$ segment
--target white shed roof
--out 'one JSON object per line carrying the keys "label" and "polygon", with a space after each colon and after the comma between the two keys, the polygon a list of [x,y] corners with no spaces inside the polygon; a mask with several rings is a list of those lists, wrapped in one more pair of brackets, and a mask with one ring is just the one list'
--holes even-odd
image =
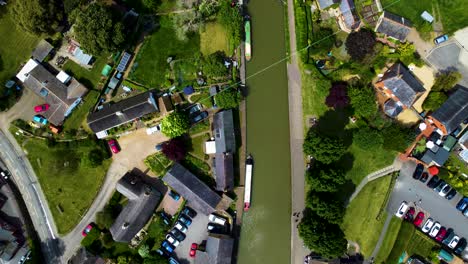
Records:
{"label": "white shed roof", "polygon": [[215,154],[216,152],[216,145],[215,141],[209,141],[205,142],[205,153],[208,154]]}
{"label": "white shed roof", "polygon": [[434,19],[427,11],[424,11],[421,15],[422,18],[426,21],[430,23],[432,23]]}
{"label": "white shed roof", "polygon": [[23,67],[20,71],[16,76],[21,82],[24,82],[26,80],[27,76],[39,63],[33,59],[30,59]]}
{"label": "white shed roof", "polygon": [[65,84],[71,79],[70,75],[69,75],[65,72],[64,71],[60,71],[58,75],[56,77],[58,80]]}

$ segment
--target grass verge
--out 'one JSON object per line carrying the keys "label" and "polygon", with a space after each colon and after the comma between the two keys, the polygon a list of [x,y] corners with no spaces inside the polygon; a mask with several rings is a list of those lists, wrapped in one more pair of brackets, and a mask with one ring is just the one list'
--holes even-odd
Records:
{"label": "grass verge", "polygon": [[393,217],[391,221],[381,247],[375,259],[376,264],[377,263],[384,263],[385,261],[388,257],[395,243],[399,233],[402,223],[401,219],[397,218],[398,217]]}

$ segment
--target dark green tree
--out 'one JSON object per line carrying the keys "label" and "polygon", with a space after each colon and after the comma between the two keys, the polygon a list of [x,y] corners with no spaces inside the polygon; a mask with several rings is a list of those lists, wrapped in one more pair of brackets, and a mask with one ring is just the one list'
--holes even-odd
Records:
{"label": "dark green tree", "polygon": [[98,3],[93,3],[83,9],[77,9],[71,14],[71,19],[74,23],[74,33],[77,40],[85,51],[92,54],[99,54],[103,52],[107,52],[115,49],[123,43],[124,39],[122,23],[113,19],[111,12],[104,6]]}
{"label": "dark green tree", "polygon": [[354,110],[354,114],[357,116],[368,119],[374,116],[377,112],[377,107],[374,90],[371,87],[366,86],[362,87],[348,87],[348,95],[350,98],[351,104]]}
{"label": "dark green tree", "polygon": [[88,154],[88,158],[90,166],[94,168],[100,166],[104,160],[105,158],[104,153],[99,149],[92,149]]}
{"label": "dark green tree", "polygon": [[338,199],[332,193],[322,192],[317,192],[309,191],[306,198],[306,205],[312,210],[319,216],[331,223],[338,224],[342,222],[344,216],[345,210],[343,203]]}
{"label": "dark green tree", "polygon": [[139,247],[141,248],[138,249],[138,253],[142,258],[146,258],[149,257],[150,253],[150,249],[148,245],[145,244]]}
{"label": "dark green tree", "polygon": [[440,107],[448,98],[446,94],[443,92],[441,92],[431,91],[423,103],[422,107],[423,107],[424,110],[429,111],[434,111]]}
{"label": "dark green tree", "polygon": [[384,149],[397,151],[401,152],[404,151],[415,138],[416,136],[415,132],[411,129],[394,124],[386,128],[381,131],[383,139],[383,145]]}
{"label": "dark green tree", "polygon": [[99,231],[97,227],[93,227],[91,230],[81,242],[81,245],[85,247],[90,247],[95,241],[99,239],[101,234],[100,229]]}
{"label": "dark green tree", "polygon": [[436,76],[435,81],[431,89],[432,92],[440,92],[444,91],[446,92],[452,89],[458,82],[462,77],[462,76],[459,72],[453,71],[448,71],[450,72],[441,73]]}
{"label": "dark green tree", "polygon": [[228,73],[227,69],[224,64],[224,60],[225,56],[224,52],[218,51],[204,58],[203,67],[203,72],[207,77],[212,78],[220,77],[224,76]]}
{"label": "dark green tree", "polygon": [[370,30],[366,29],[361,29],[361,30],[350,33],[347,38],[345,43],[346,49],[348,53],[354,61],[355,60],[360,61],[364,59],[368,54],[372,54],[376,41],[374,33]]}
{"label": "dark green tree", "polygon": [[175,111],[164,118],[161,123],[161,129],[162,133],[168,137],[173,138],[181,136],[187,132],[190,127],[190,123],[188,118],[184,111],[183,112]]}
{"label": "dark green tree", "polygon": [[[333,46],[335,42],[335,35],[332,29],[324,27],[325,28],[321,28],[317,31],[312,33],[312,41],[311,45],[312,45],[310,50],[312,54],[316,54],[320,52],[325,53],[327,53]],[[319,12],[313,12],[315,13],[313,14],[317,13]]]}
{"label": "dark green tree", "polygon": [[339,189],[346,181],[345,175],[343,171],[339,169],[335,169],[335,168],[325,164],[316,163],[313,167],[306,172],[306,182],[310,185],[310,189],[316,192],[335,192],[339,190]]}
{"label": "dark green tree", "polygon": [[307,247],[325,258],[333,258],[341,256],[346,252],[347,246],[347,241],[344,234],[339,225],[329,223],[324,219],[321,218],[309,209],[306,209],[303,217],[298,227],[299,234]]}
{"label": "dark green tree", "polygon": [[157,8],[158,4],[159,1],[157,0],[142,0],[143,5],[149,10],[155,10]]}
{"label": "dark green tree", "polygon": [[154,255],[144,259],[143,264],[167,264],[168,262],[169,261],[165,258],[157,254],[152,254]]}
{"label": "dark green tree", "polygon": [[61,8],[59,8],[59,3],[55,0],[19,0],[13,2],[12,9],[15,22],[27,31],[32,33],[38,35],[42,33],[51,33],[57,29],[60,23],[63,19],[63,13]]}
{"label": "dark green tree", "polygon": [[367,150],[373,150],[377,149],[381,147],[383,143],[383,138],[381,134],[378,130],[373,129],[369,127],[365,127],[355,131],[353,134],[353,141],[356,145],[362,149]]}
{"label": "dark green tree", "polygon": [[100,229],[110,229],[115,220],[113,213],[111,208],[106,207],[103,211],[97,213],[96,216],[96,223]]}
{"label": "dark green tree", "polygon": [[310,130],[307,135],[304,142],[303,147],[304,153],[313,157],[318,161],[327,164],[329,164],[340,159],[344,154],[346,150],[343,141],[339,139],[321,135],[312,130]]}
{"label": "dark green tree", "polygon": [[224,109],[235,108],[239,105],[241,98],[241,96],[239,92],[234,88],[223,88],[224,90],[219,93],[215,95],[215,101],[217,106]]}

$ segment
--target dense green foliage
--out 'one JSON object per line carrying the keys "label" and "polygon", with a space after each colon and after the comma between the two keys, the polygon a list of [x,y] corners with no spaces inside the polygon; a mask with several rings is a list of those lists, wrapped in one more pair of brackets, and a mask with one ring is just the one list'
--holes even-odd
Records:
{"label": "dense green foliage", "polygon": [[440,107],[448,98],[448,96],[443,92],[441,92],[431,91],[423,103],[422,107],[423,107],[424,110],[429,111],[434,111]]}
{"label": "dense green foliage", "polygon": [[345,43],[347,52],[351,57],[354,60],[360,61],[364,59],[368,54],[372,53],[376,42],[375,36],[373,32],[369,30],[365,29],[361,29],[360,31],[356,31],[349,34],[347,38]]}
{"label": "dense green foliage", "polygon": [[88,158],[90,166],[94,168],[101,165],[105,158],[106,158],[105,153],[100,149],[93,149],[95,150],[91,150],[88,154]]}
{"label": "dense green foliage", "polygon": [[341,224],[345,211],[342,201],[336,198],[333,194],[320,192],[315,192],[309,191],[306,198],[306,205],[312,210],[319,216],[331,223],[337,224]]}
{"label": "dense green foliage", "polygon": [[365,150],[369,150],[378,149],[382,146],[383,142],[383,138],[381,133],[378,131],[369,127],[365,127],[357,130],[353,133],[353,142],[359,147]]}
{"label": "dense green foliage", "polygon": [[87,235],[81,242],[81,245],[85,247],[87,247],[91,246],[92,243],[99,238],[101,234],[100,230],[97,230],[99,229],[95,227],[91,229],[91,230]]}
{"label": "dense green foliage", "polygon": [[163,134],[171,138],[173,138],[178,137],[186,133],[190,127],[189,119],[188,119],[187,115],[183,112],[175,111],[164,118],[161,123],[161,130]]}
{"label": "dense green foliage", "polygon": [[441,73],[436,76],[435,81],[431,89],[431,92],[446,92],[452,89],[458,82],[462,77],[462,76],[459,72],[453,71],[449,71],[451,72],[445,72]]}
{"label": "dense green foliage", "polygon": [[59,3],[55,0],[19,0],[13,2],[13,12],[15,21],[23,28],[27,31],[38,35],[42,33],[51,33],[57,29],[60,23],[63,19],[63,13],[59,6]]}
{"label": "dense green foliage", "polygon": [[233,51],[240,44],[241,40],[241,33],[243,28],[242,23],[243,25],[243,19],[238,8],[231,8],[231,1],[227,0],[221,0],[220,2],[219,19],[220,23],[227,29],[229,41],[230,50]]}
{"label": "dense green foliage", "polygon": [[227,74],[228,70],[224,65],[224,61],[225,55],[222,51],[219,51],[204,57],[203,69],[203,73],[209,78],[223,77]]}
{"label": "dense green foliage", "polygon": [[74,23],[74,33],[78,42],[80,42],[81,46],[87,53],[100,55],[103,52],[111,51],[119,47],[124,42],[125,38],[123,31],[123,24],[112,17],[112,14],[109,9],[102,5],[97,3],[93,3],[83,9],[77,9],[71,14],[71,19]]}
{"label": "dense green foliage", "polygon": [[318,163],[313,168],[309,169],[306,173],[306,180],[310,187],[310,189],[316,192],[336,192],[340,187],[340,186],[346,182],[346,179],[343,171],[332,167],[327,165]]}
{"label": "dense green foliage", "polygon": [[332,29],[330,28],[323,27],[318,30],[312,33],[312,37],[311,46],[310,52],[313,54],[320,53],[318,52],[326,53],[331,50],[335,42],[335,35]]}
{"label": "dense green foliage", "polygon": [[372,88],[368,86],[362,87],[348,87],[348,95],[350,98],[352,108],[353,106],[354,113],[356,116],[368,119],[374,116],[377,112],[377,106],[375,98],[375,93]]}
{"label": "dense green foliage", "polygon": [[392,150],[396,151],[403,152],[415,138],[415,132],[411,129],[394,124],[380,131],[383,138],[383,147],[387,150]]}
{"label": "dense green foliage", "polygon": [[310,155],[318,161],[325,164],[329,164],[340,159],[345,152],[346,148],[343,143],[341,139],[326,136],[319,134],[312,130],[310,130],[307,135],[304,142],[303,149],[305,154]]}
{"label": "dense green foliage", "polygon": [[311,211],[306,209],[301,222],[298,226],[299,234],[304,241],[304,244],[315,252],[324,257],[332,258],[341,256],[346,251],[347,243],[344,233],[337,224],[328,223]]}
{"label": "dense green foliage", "polygon": [[232,108],[236,108],[239,104],[241,100],[241,96],[239,92],[235,89],[233,88],[229,88],[227,89],[223,88],[224,90],[223,91],[215,95],[215,101],[217,106],[221,108],[227,109]]}

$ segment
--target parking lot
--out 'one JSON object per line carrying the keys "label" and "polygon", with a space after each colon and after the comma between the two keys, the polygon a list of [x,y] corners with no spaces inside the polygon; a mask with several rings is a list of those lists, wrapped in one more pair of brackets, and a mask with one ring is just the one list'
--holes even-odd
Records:
{"label": "parking lot", "polygon": [[460,43],[458,39],[451,39],[445,43],[441,44],[430,51],[429,55],[427,57],[428,62],[439,71],[456,70],[462,74],[463,78],[460,82],[461,85],[468,86],[468,51]]}
{"label": "parking lot", "polygon": [[454,231],[458,236],[468,238],[468,218],[464,216],[461,212],[456,209],[456,205],[462,197],[459,193],[450,201],[438,195],[432,188],[428,188],[426,184],[412,178],[413,173],[417,164],[411,162],[404,163],[399,176],[396,182],[387,207],[387,211],[391,214],[395,214],[399,207],[402,201],[406,201],[409,206],[415,207],[416,213],[422,210],[425,212],[425,217],[424,221],[429,217],[441,223],[441,225],[447,228],[453,228]]}

